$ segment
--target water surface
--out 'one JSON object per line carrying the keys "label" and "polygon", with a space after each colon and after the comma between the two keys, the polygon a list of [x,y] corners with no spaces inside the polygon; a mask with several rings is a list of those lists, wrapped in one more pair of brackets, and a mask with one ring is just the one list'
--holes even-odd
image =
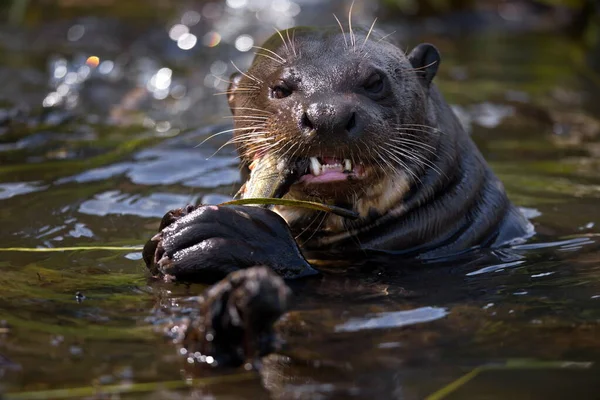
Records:
{"label": "water surface", "polygon": [[[329,270],[323,276],[292,284],[296,304],[279,326],[287,343],[283,351],[264,360],[263,371],[244,376],[245,370],[195,369],[159,331],[166,321],[195,313],[193,299],[205,286],[166,284],[150,280],[137,250],[112,251],[86,250],[47,253],[1,252],[0,339],[0,391],[8,393],[146,382],[189,382],[191,388],[157,388],[120,397],[127,398],[319,399],[374,398],[421,399],[431,395],[449,399],[560,398],[594,399],[600,391],[600,229],[600,120],[600,75],[593,67],[593,51],[555,30],[499,28],[456,31],[452,21],[425,21],[436,29],[406,25],[389,18],[379,26],[407,45],[429,40],[440,48],[444,59],[436,81],[506,187],[512,200],[532,219],[538,233],[532,240],[510,249],[474,251],[457,258],[423,265],[392,257],[373,256],[346,268]],[[240,183],[234,149],[217,150],[228,138],[226,133],[197,147],[208,135],[228,128],[226,98],[212,95],[224,89],[222,81],[235,71],[229,60],[244,69],[253,55],[246,50],[249,36],[258,43],[272,33],[271,25],[334,24],[330,11],[344,15],[348,5],[341,2],[265,2],[265,8],[252,10],[244,1],[221,3],[189,2],[182,6],[130,12],[116,3],[99,9],[68,9],[61,15],[54,9],[28,11],[22,26],[0,28],[0,248],[47,248],[97,245],[122,247],[139,246],[155,232],[160,217],[169,209],[200,201],[218,203],[235,192]],[[376,11],[357,2],[355,18],[369,25]],[[468,373],[474,378],[452,392],[439,390]],[[206,378],[232,375],[231,380],[200,386]]]}

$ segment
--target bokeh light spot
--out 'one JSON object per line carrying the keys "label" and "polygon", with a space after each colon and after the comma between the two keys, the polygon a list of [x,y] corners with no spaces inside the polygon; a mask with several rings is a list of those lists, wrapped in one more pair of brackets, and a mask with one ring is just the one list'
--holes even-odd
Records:
{"label": "bokeh light spot", "polygon": [[197,38],[194,34],[186,33],[182,35],[181,35],[177,41],[177,46],[183,50],[189,50],[193,48],[196,44],[197,42]]}
{"label": "bokeh light spot", "polygon": [[174,41],[178,41],[182,35],[189,33],[189,29],[188,26],[181,24],[177,24],[173,26],[172,26],[170,30],[169,31],[169,37]]}
{"label": "bokeh light spot", "polygon": [[204,45],[208,47],[215,47],[219,44],[221,40],[221,36],[219,33],[215,32],[209,32],[204,36],[203,41]]}
{"label": "bokeh light spot", "polygon": [[235,46],[237,50],[244,52],[246,52],[250,50],[254,44],[254,41],[252,37],[244,34],[237,37],[235,41]]}
{"label": "bokeh light spot", "polygon": [[242,8],[246,6],[248,2],[247,0],[227,0],[226,3],[227,6],[231,8],[236,9]]}
{"label": "bokeh light spot", "polygon": [[197,11],[191,10],[190,11],[186,11],[181,18],[182,25],[183,24],[188,26],[192,26],[197,25],[201,18],[201,15]]}
{"label": "bokeh light spot", "polygon": [[83,25],[77,24],[69,28],[69,29],[67,33],[67,39],[70,41],[76,41],[80,40],[83,36],[85,32],[85,28]]}
{"label": "bokeh light spot", "polygon": [[213,62],[210,67],[210,71],[212,74],[217,76],[222,75],[227,71],[228,65],[228,64],[221,60],[216,60],[218,61]]}
{"label": "bokeh light spot", "polygon": [[104,60],[99,66],[98,71],[102,74],[109,74],[113,71],[114,67],[114,62],[110,60]]}
{"label": "bokeh light spot", "polygon": [[100,64],[100,60],[99,57],[95,56],[89,56],[86,61],[86,65],[87,65],[92,68],[96,68]]}

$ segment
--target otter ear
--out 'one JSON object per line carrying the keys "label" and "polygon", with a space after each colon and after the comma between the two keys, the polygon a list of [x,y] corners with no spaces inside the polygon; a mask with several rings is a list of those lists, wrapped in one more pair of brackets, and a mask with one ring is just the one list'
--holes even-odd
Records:
{"label": "otter ear", "polygon": [[426,43],[422,43],[413,49],[408,56],[408,59],[413,67],[416,71],[418,77],[422,79],[425,85],[428,86],[436,75],[441,59],[437,48],[430,44]]}
{"label": "otter ear", "polygon": [[233,108],[234,108],[235,92],[237,89],[243,74],[237,72],[233,73],[230,77],[230,82],[228,86],[227,93],[229,93],[227,99],[228,99],[228,103],[231,110],[232,114],[235,114]]}

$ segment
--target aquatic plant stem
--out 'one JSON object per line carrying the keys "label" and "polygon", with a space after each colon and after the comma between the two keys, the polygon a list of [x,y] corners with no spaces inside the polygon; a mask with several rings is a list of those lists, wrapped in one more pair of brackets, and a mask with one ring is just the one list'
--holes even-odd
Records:
{"label": "aquatic plant stem", "polygon": [[512,359],[500,364],[483,365],[475,368],[469,372],[448,384],[424,399],[427,400],[442,400],[466,384],[482,372],[486,371],[503,370],[534,370],[538,369],[542,370],[547,369],[586,369],[592,366],[593,362],[554,361],[542,361],[526,359]]}
{"label": "aquatic plant stem", "polygon": [[226,202],[219,204],[220,206],[235,205],[281,205],[285,206],[306,208],[318,211],[330,212],[346,218],[355,219],[359,217],[359,214],[354,211],[339,207],[315,202],[298,200],[292,200],[277,198],[246,198]]}
{"label": "aquatic plant stem", "polygon": [[120,247],[116,246],[73,246],[71,247],[41,248],[16,247],[4,248],[0,248],[0,252],[62,252],[67,251],[90,250],[115,251],[143,251],[143,246]]}
{"label": "aquatic plant stem", "polygon": [[7,393],[3,398],[6,400],[25,400],[48,399],[48,398],[59,399],[88,397],[103,394],[125,394],[149,392],[158,390],[192,388],[224,383],[234,383],[246,380],[257,379],[257,373],[247,372],[237,374],[221,376],[198,378],[189,383],[183,380],[129,384],[123,384],[100,386],[91,386],[74,388],[34,391],[15,393]]}

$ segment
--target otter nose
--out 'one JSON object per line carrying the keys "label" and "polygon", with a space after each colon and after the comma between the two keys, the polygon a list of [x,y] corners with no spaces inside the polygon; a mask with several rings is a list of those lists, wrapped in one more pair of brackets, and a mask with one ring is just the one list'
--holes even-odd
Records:
{"label": "otter nose", "polygon": [[359,130],[357,119],[357,115],[352,104],[348,103],[335,104],[327,103],[312,103],[305,110],[300,119],[300,128],[304,135],[308,135],[319,134],[352,136],[357,134]]}

